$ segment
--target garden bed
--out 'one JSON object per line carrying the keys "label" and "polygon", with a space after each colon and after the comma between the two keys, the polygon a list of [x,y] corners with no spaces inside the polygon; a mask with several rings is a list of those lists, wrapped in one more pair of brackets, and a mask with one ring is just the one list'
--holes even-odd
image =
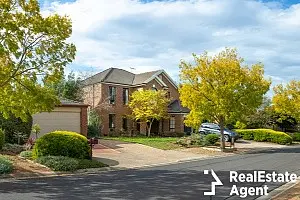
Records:
{"label": "garden bed", "polygon": [[11,173],[5,174],[0,175],[0,178],[15,178],[32,177],[36,177],[54,175],[55,173],[51,170],[50,169],[40,165],[40,164],[35,163],[15,155],[2,155],[12,162],[13,166],[13,169]]}

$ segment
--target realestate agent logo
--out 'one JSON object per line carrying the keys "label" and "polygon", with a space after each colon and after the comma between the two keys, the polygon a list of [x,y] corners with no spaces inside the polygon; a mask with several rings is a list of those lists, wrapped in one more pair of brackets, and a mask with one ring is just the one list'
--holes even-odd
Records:
{"label": "realestate agent logo", "polygon": [[[214,187],[219,186],[223,185],[223,184],[219,178],[214,171],[215,170],[211,170],[211,173],[213,177],[216,180],[212,182],[211,185],[211,191],[209,192],[204,192],[204,195],[207,196],[211,196],[215,195],[215,190],[216,188]],[[207,174],[205,175],[209,174],[209,170],[204,170],[204,174]]]}

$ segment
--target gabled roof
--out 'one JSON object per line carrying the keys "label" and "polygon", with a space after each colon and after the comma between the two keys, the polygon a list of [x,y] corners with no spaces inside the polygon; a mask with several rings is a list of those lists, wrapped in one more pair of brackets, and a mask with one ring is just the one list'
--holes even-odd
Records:
{"label": "gabled roof", "polygon": [[168,113],[188,113],[191,111],[187,108],[182,106],[179,100],[174,100],[169,104],[168,109]]}
{"label": "gabled roof", "polygon": [[156,71],[146,72],[144,73],[136,74],[133,81],[133,85],[137,85],[145,83],[146,83],[148,82],[146,81],[158,72],[162,70],[158,70]]}
{"label": "gabled roof", "polygon": [[166,74],[164,70],[159,70],[148,72],[137,74],[132,73],[122,69],[114,68],[110,68],[106,70],[105,70],[90,77],[82,81],[82,83],[84,86],[93,84],[98,83],[110,83],[121,84],[125,85],[134,86],[148,83],[149,82],[154,79],[157,79],[158,82],[164,86],[166,86],[166,84],[160,79],[158,77],[159,74],[164,73],[171,83],[172,84],[176,87],[178,87],[176,85],[170,77]]}

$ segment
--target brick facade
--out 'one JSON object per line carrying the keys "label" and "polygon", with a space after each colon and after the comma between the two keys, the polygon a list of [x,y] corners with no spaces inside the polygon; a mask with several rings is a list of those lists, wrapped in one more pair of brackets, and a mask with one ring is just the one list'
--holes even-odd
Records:
{"label": "brick facade", "polygon": [[88,124],[87,119],[88,121],[87,112],[87,107],[83,107],[82,106],[80,115],[81,121],[80,119],[81,134],[87,137],[87,126]]}
{"label": "brick facade", "polygon": [[[146,89],[150,89],[154,87],[159,90],[164,89],[168,91],[170,95],[171,100],[179,99],[179,94],[177,89],[168,79],[164,74],[159,75],[159,77],[164,82],[167,87],[163,86],[160,82],[154,79],[145,84],[138,86],[132,86],[112,83],[108,83],[102,82],[91,85],[85,86],[84,90],[85,92],[85,99],[84,103],[91,105],[91,107],[97,107],[97,111],[102,121],[101,135],[124,134],[129,135],[142,134],[146,134],[146,123],[140,123],[139,125],[130,118],[131,112],[127,105],[124,105],[123,100],[123,89],[128,87],[129,91],[129,96],[135,91],[141,88]],[[179,113],[173,114],[170,113],[170,117],[173,116],[175,117],[175,130],[170,133],[170,119],[164,119],[159,122],[156,127],[158,126],[158,134],[173,133],[184,133],[184,114]],[[116,88],[116,98],[114,104],[109,104],[109,87],[111,86]],[[114,113],[115,117],[114,129],[110,129],[109,124],[109,115]],[[127,130],[123,130],[123,118],[127,118]],[[140,126],[140,131],[137,130],[138,126]]]}

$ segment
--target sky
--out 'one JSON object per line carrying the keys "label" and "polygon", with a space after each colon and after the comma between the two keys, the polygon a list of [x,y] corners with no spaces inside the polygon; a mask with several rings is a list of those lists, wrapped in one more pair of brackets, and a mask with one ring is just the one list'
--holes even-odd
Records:
{"label": "sky", "polygon": [[300,75],[300,0],[213,0],[105,0],[40,0],[42,11],[45,15],[56,13],[70,16],[73,23],[73,31],[70,41],[76,44],[77,52],[75,61],[67,67],[67,72],[72,70],[78,73],[89,74],[95,73],[111,67],[118,67],[135,73],[163,69],[178,83],[179,65],[181,59],[191,61],[192,53],[200,54],[205,51],[214,54],[227,47],[235,47],[248,65],[260,62],[264,64],[266,77],[271,78],[273,85],[286,82],[293,79],[299,79]]}

